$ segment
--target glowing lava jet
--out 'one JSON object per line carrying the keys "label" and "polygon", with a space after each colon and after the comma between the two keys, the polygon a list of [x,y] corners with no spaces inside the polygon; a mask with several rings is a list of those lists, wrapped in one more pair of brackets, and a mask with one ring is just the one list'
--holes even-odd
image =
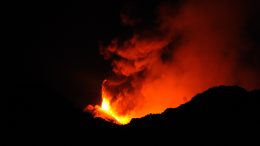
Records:
{"label": "glowing lava jet", "polygon": [[123,124],[128,124],[132,118],[128,115],[120,115],[115,108],[111,105],[111,101],[112,97],[109,95],[105,89],[104,84],[107,80],[106,79],[103,83],[102,88],[102,101],[101,106],[97,105],[94,107],[90,105],[87,106],[86,111],[91,112],[94,116],[95,117],[100,117],[110,122],[117,123],[115,124],[120,124],[125,125]]}

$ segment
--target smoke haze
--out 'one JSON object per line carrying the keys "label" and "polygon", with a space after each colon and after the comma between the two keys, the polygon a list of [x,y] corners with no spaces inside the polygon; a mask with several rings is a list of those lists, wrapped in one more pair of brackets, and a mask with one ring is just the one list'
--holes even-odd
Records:
{"label": "smoke haze", "polygon": [[101,52],[105,58],[112,62],[113,73],[103,85],[107,92],[111,93],[112,101],[112,106],[122,115],[129,114],[135,117],[140,117],[150,113],[158,113],[170,107],[176,107],[190,100],[194,95],[203,91],[213,86],[224,85],[238,85],[250,90],[260,87],[258,76],[260,72],[258,68],[259,62],[258,60],[259,54],[253,55],[256,49],[245,33],[246,23],[250,14],[249,5],[244,1],[239,2],[231,0],[232,1],[216,0],[211,1],[203,0],[186,0],[177,4],[169,2],[160,3],[155,10],[155,17],[152,26],[142,24],[142,18],[131,18],[131,14],[125,13],[121,14],[123,24],[131,28],[133,32],[131,36],[126,39],[115,38],[109,45],[101,47]]}

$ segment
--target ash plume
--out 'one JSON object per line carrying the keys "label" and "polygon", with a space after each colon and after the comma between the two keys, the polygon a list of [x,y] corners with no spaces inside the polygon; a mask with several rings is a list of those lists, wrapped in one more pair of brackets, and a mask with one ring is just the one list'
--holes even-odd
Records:
{"label": "ash plume", "polygon": [[107,79],[106,85],[103,85],[112,97],[112,106],[116,108],[120,114],[129,114],[135,117],[140,117],[150,113],[158,113],[170,107],[176,107],[188,101],[193,96],[213,86],[224,85],[238,85],[250,90],[260,87],[259,74],[259,52],[246,34],[245,29],[248,19],[250,16],[249,4],[245,1],[238,2],[233,0],[228,1],[222,0],[188,0],[179,2],[162,2],[154,8],[152,26],[149,26],[142,17],[137,17],[131,16],[131,9],[121,13],[122,23],[132,29],[132,35],[125,39],[116,38],[107,46],[102,46],[100,50],[102,55],[112,63],[113,75]]}

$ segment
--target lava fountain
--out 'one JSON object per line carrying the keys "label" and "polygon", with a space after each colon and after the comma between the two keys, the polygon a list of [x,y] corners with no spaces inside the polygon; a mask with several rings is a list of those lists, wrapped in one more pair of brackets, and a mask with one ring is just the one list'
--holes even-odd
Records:
{"label": "lava fountain", "polygon": [[102,101],[101,106],[97,105],[94,108],[92,105],[88,105],[86,109],[84,109],[88,112],[91,112],[94,116],[95,117],[99,117],[104,119],[110,122],[123,125],[129,123],[132,118],[130,115],[120,115],[115,107],[113,107],[111,102],[112,98],[110,94],[105,89],[105,83],[108,81],[106,80],[105,79],[102,85]]}

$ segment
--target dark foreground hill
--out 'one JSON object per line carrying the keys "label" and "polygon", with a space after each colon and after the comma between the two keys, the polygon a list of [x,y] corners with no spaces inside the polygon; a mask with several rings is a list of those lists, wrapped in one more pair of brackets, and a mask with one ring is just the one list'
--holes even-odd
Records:
{"label": "dark foreground hill", "polygon": [[[148,142],[159,141],[161,144],[176,141],[182,139],[186,142],[194,144],[207,144],[204,142],[210,140],[212,145],[217,142],[223,142],[227,140],[234,144],[239,144],[243,138],[248,144],[259,137],[260,94],[260,90],[248,91],[242,88],[235,86],[221,86],[212,88],[195,96],[191,101],[176,108],[172,108],[166,109],[162,114],[151,114],[139,119],[133,119],[128,125],[122,126],[116,125],[105,121],[99,118],[93,118],[91,114],[85,113],[75,108],[68,102],[61,98],[56,98],[50,103],[48,98],[56,96],[53,92],[42,92],[42,89],[36,88],[32,91],[21,90],[12,96],[9,101],[9,116],[8,127],[10,136],[13,143],[18,138],[22,138],[22,141],[29,142],[34,139],[38,142],[42,142],[51,141],[51,139],[58,140],[60,145],[67,145],[69,141],[74,145],[92,142],[99,143],[105,142],[116,145],[120,144],[120,140],[125,140],[126,143],[138,141],[142,140]],[[34,101],[34,96],[39,96],[41,100]],[[27,98],[26,101],[18,98]]]}

